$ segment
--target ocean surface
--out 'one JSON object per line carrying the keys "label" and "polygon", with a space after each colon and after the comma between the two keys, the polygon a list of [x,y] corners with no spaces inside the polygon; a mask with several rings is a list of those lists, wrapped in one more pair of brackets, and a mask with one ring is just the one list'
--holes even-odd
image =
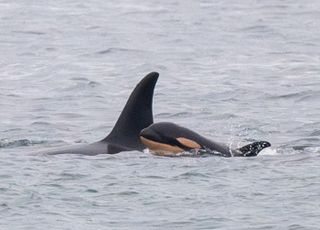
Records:
{"label": "ocean surface", "polygon": [[[167,0],[136,1],[96,0],[90,1],[58,0],[54,1],[0,0],[0,230],[31,229],[62,229],[66,230],[129,229],[320,229],[320,21],[320,1],[270,0],[191,1]],[[140,79],[152,70],[161,73],[154,95],[154,120],[176,122],[212,139],[237,147],[258,139],[272,142],[272,147],[264,150],[255,158],[184,157],[167,158],[152,155],[147,151],[93,156],[69,155],[49,156],[28,154],[44,148],[94,142],[105,137],[114,125],[131,91]]]}

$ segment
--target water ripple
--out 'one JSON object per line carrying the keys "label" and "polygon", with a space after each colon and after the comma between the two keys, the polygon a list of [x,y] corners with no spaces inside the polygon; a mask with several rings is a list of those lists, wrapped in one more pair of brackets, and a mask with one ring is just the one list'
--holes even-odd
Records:
{"label": "water ripple", "polygon": [[27,146],[39,145],[47,143],[46,141],[31,140],[27,139],[12,140],[6,139],[0,139],[0,148],[14,148],[18,147]]}

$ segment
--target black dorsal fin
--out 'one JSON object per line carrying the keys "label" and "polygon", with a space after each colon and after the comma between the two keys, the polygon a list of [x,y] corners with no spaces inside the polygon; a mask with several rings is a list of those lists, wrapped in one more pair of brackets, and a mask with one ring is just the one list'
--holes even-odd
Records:
{"label": "black dorsal fin", "polygon": [[244,146],[238,149],[244,155],[238,155],[241,156],[246,157],[257,156],[259,152],[263,149],[267,147],[269,147],[272,145],[269,142],[265,141],[258,141],[260,142],[255,142]]}
{"label": "black dorsal fin", "polygon": [[131,94],[115,125],[110,134],[104,139],[102,141],[119,144],[127,147],[134,150],[142,150],[145,148],[141,142],[140,143],[139,134],[142,129],[147,127],[153,123],[153,114],[152,110],[153,96],[154,88],[158,78],[159,74],[156,72],[151,72],[140,81],[135,88]]}

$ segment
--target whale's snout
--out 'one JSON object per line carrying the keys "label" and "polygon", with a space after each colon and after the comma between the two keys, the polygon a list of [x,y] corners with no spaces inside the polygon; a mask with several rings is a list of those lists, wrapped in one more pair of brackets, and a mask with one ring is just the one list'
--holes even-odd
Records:
{"label": "whale's snout", "polygon": [[143,129],[142,129],[139,135],[140,135],[140,139],[141,137],[156,141],[158,140],[156,133],[150,128],[148,127]]}

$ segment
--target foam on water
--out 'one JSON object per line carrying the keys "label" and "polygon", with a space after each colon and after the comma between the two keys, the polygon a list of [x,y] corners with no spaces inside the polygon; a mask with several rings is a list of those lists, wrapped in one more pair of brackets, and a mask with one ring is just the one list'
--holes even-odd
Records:
{"label": "foam on water", "polygon": [[273,148],[266,148],[262,150],[261,151],[259,154],[260,155],[268,156],[269,155],[273,156],[274,155],[278,155],[281,153],[277,152],[277,149]]}

